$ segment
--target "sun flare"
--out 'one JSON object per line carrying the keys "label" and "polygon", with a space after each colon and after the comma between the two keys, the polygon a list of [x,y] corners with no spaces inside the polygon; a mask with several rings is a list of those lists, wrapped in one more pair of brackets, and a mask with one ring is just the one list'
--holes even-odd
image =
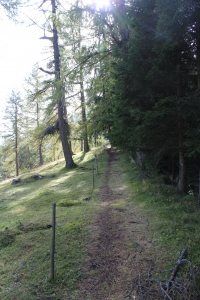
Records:
{"label": "sun flare", "polygon": [[111,4],[109,0],[84,0],[84,4],[88,6],[95,7],[97,9],[104,9],[102,8],[106,9],[109,8]]}

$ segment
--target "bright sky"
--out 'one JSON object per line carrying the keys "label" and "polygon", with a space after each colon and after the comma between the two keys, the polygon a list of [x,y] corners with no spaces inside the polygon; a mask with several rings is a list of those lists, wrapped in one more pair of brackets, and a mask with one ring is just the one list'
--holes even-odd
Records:
{"label": "bright sky", "polygon": [[[0,114],[4,109],[6,100],[10,95],[12,90],[19,89],[23,82],[24,78],[30,74],[35,63],[41,60],[45,59],[45,55],[41,55],[43,48],[47,45],[46,41],[38,39],[43,35],[43,30],[36,26],[27,27],[25,24],[16,24],[4,16],[0,15],[0,35],[1,39],[0,48]],[[90,5],[93,3],[100,7],[104,7],[109,4],[109,0],[84,0],[84,4]],[[40,12],[39,19],[42,17]],[[48,6],[51,4],[49,2]]]}
{"label": "bright sky", "polygon": [[26,25],[19,25],[7,19],[8,20],[0,20],[0,34],[1,38],[0,49],[0,105],[1,103],[0,111],[4,110],[5,108],[6,99],[10,96],[12,90],[20,89],[23,83],[25,77],[31,74],[34,64],[43,59],[44,55],[42,57],[42,50],[45,46],[45,42],[39,39],[43,34],[42,30],[38,28],[30,27],[26,27]]}
{"label": "bright sky", "polygon": [[[24,79],[30,75],[32,71],[34,65],[39,61],[41,66],[46,58],[48,61],[49,54],[44,54],[44,48],[49,46],[49,41],[45,40],[39,40],[43,35],[43,30],[35,25],[30,27],[24,24],[16,24],[4,16],[0,15],[0,36],[1,40],[0,47],[0,120],[2,120],[3,114],[5,110],[6,106],[6,101],[11,94],[12,90],[21,90],[24,83]],[[109,4],[109,0],[84,0],[84,4],[90,5],[95,3],[99,7],[105,7]],[[40,12],[37,18],[39,24],[42,17],[42,12]],[[30,18],[32,17],[29,11]],[[1,122],[0,123],[0,131],[1,129]],[[48,3],[48,7],[49,5],[52,3]]]}

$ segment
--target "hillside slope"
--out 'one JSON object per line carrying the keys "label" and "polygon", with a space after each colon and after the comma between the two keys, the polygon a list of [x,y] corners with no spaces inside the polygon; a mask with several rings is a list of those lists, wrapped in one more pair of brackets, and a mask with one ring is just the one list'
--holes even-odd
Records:
{"label": "hillside slope", "polygon": [[[197,300],[200,296],[196,289],[199,279],[198,265],[193,268],[189,261],[178,273],[176,280],[166,289],[174,265],[184,245],[192,241],[190,248],[194,260],[198,262],[198,254],[195,250],[198,245],[198,229],[199,223],[198,210],[187,201],[194,198],[181,198],[173,189],[162,184],[153,178],[147,178],[128,161],[116,149],[110,148],[105,150],[98,148],[86,154],[80,153],[75,158],[78,168],[71,170],[64,169],[62,161],[55,162],[36,170],[31,173],[22,175],[19,184],[13,185],[9,182],[3,182],[0,186],[1,199],[0,204],[0,274],[1,278],[0,299],[7,300],[113,300],[133,299],[137,300],[164,299],[183,300],[190,299]],[[56,202],[56,242],[55,265],[55,280],[51,281],[50,274],[51,216],[51,205]],[[95,170],[94,178],[95,184],[93,187],[92,169],[95,165],[95,155],[98,162],[99,175]],[[186,231],[186,227],[178,231],[173,228],[181,228],[181,222],[185,222],[187,217],[187,225],[196,230]],[[43,175],[42,179],[35,179],[36,172]],[[179,209],[181,214],[185,218],[180,218]]]}

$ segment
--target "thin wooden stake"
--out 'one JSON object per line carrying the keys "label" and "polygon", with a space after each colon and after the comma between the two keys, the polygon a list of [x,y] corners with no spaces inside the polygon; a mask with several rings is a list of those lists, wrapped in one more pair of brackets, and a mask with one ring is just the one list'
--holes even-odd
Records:
{"label": "thin wooden stake", "polygon": [[95,154],[95,162],[96,166],[97,174],[99,174],[98,165],[97,156]]}
{"label": "thin wooden stake", "polygon": [[92,165],[92,174],[93,186],[93,190],[95,186],[94,177],[94,165]]}
{"label": "thin wooden stake", "polygon": [[52,205],[52,233],[51,250],[51,280],[55,279],[54,278],[54,262],[55,246],[55,236],[56,220],[56,205],[54,202]]}

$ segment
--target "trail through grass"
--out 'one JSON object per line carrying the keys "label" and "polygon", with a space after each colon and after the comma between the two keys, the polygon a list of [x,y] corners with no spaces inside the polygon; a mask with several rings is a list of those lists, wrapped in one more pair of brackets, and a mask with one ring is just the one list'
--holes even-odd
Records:
{"label": "trail through grass", "polygon": [[[88,258],[85,247],[89,232],[88,228],[93,228],[94,220],[102,209],[102,205],[99,201],[98,196],[99,190],[105,180],[105,171],[108,157],[106,152],[97,148],[86,154],[81,153],[74,156],[74,160],[78,165],[77,169],[65,170],[63,160],[51,163],[21,176],[21,182],[15,185],[11,185],[12,180],[0,183],[0,276],[1,280],[0,291],[0,299],[7,300],[57,300],[61,299],[70,300],[78,300],[78,284],[81,278],[81,267]],[[154,176],[148,176],[136,167],[126,156],[121,154],[120,163],[123,169],[123,174],[129,189],[129,199],[121,199],[119,188],[119,198],[111,204],[112,208],[122,212],[137,210],[142,212],[143,220],[147,220],[147,232],[150,241],[158,252],[156,257],[160,256],[160,267],[172,268],[182,248],[188,247],[189,258],[195,266],[199,267],[200,246],[199,248],[200,234],[199,201],[192,195],[181,196],[173,186],[164,185],[161,179]],[[55,265],[55,280],[51,283],[50,276],[50,259],[52,203],[56,203],[56,242]],[[140,241],[143,237],[142,235],[137,241],[131,240],[124,247],[129,247],[130,251],[140,251],[139,243],[146,241]],[[99,174],[95,173],[95,189],[93,189],[92,176],[92,166],[95,162],[95,153],[98,159]],[[132,226],[140,226],[132,219],[124,231],[132,231]],[[45,178],[36,180],[32,177],[36,174],[42,174]],[[116,173],[112,179],[114,185]],[[91,276],[95,276],[94,270]]]}

